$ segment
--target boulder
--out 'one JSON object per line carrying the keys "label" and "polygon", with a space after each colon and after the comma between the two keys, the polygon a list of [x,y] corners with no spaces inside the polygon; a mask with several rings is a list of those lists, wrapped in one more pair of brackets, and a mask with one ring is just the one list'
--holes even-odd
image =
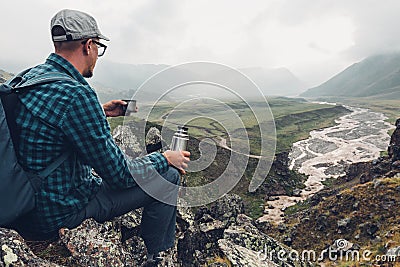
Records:
{"label": "boulder", "polygon": [[[181,266],[202,266],[212,261],[215,256],[221,254],[218,244],[218,240],[223,238],[223,235],[226,228],[237,221],[237,217],[244,211],[244,205],[242,199],[236,195],[227,195],[208,206],[200,207],[195,214],[194,219],[190,224],[189,228],[183,233],[177,244],[178,258]],[[186,212],[179,212],[182,213],[191,213],[187,209]],[[192,217],[186,215],[185,217]]]}
{"label": "boulder", "polygon": [[32,266],[51,267],[55,267],[60,266],[38,257],[34,254],[26,244],[24,240],[16,231],[4,228],[0,228],[0,267],[23,266]]}
{"label": "boulder", "polygon": [[271,262],[267,263],[267,259],[263,260],[262,256],[258,253],[254,251],[241,246],[237,245],[232,242],[225,239],[218,240],[218,245],[228,258],[232,264],[232,266],[244,267],[251,266],[277,266]]}
{"label": "boulder", "polygon": [[[110,222],[106,222],[102,224],[95,222],[92,218],[84,221],[81,225],[74,229],[60,229],[60,238],[71,253],[70,265],[89,266],[116,266],[137,265],[139,259],[144,257],[144,244],[137,244],[137,246],[142,248],[140,253],[136,254],[132,254],[129,248],[122,243],[120,230],[115,227],[117,224]],[[134,251],[137,252],[138,248]]]}
{"label": "boulder", "polygon": [[140,145],[137,138],[133,133],[130,127],[128,126],[118,125],[113,131],[113,137],[116,143],[126,155],[133,158],[138,157],[143,151],[144,150]]}
{"label": "boulder", "polygon": [[391,139],[388,148],[388,154],[389,156],[393,162],[399,160],[400,160],[400,119],[397,119],[395,124],[396,128],[391,136]]}
{"label": "boulder", "polygon": [[226,226],[232,223],[236,222],[237,216],[244,213],[244,204],[242,200],[238,195],[232,194],[228,194],[211,204],[209,211],[211,216],[216,219],[222,221]]}
{"label": "boulder", "polygon": [[[225,256],[232,262],[233,266],[274,266],[278,265],[283,266],[301,266],[301,262],[291,259],[289,256],[292,250],[263,233],[255,227],[251,219],[246,216],[248,218],[241,218],[241,224],[234,224],[224,231],[223,239],[218,240],[218,245]],[[279,255],[286,255],[287,257],[279,258]],[[243,217],[246,215],[240,215]]]}

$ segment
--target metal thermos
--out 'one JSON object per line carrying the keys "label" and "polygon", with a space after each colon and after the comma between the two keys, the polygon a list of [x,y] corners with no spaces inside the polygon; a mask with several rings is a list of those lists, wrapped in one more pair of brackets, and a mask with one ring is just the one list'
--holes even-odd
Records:
{"label": "metal thermos", "polygon": [[184,126],[178,126],[178,130],[177,130],[172,138],[171,146],[171,150],[176,151],[185,151],[187,150],[187,146],[189,139],[188,132],[188,128]]}
{"label": "metal thermos", "polygon": [[[187,146],[189,139],[188,132],[188,128],[184,126],[178,126],[178,128],[174,135],[173,135],[171,144],[170,149],[174,151],[185,151],[187,150]],[[179,196],[182,197],[186,195],[186,178],[183,174],[181,177],[181,185],[182,187],[179,192]]]}

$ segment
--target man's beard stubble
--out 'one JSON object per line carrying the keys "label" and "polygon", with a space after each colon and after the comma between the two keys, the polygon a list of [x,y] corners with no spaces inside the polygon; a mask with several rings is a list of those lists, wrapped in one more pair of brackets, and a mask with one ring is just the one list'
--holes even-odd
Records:
{"label": "man's beard stubble", "polygon": [[91,78],[93,75],[93,70],[89,69],[91,70],[86,70],[88,71],[84,72],[82,76],[85,78]]}

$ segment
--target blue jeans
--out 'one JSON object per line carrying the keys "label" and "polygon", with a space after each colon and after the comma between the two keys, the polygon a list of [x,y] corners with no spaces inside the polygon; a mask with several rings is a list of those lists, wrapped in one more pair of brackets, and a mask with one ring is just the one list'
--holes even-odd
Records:
{"label": "blue jeans", "polygon": [[[174,246],[175,238],[176,216],[177,209],[176,206],[166,204],[155,199],[148,195],[138,186],[132,188],[120,190],[114,190],[109,187],[106,182],[103,185],[98,193],[80,213],[73,215],[65,221],[64,225],[68,228],[75,228],[87,218],[93,218],[100,223],[122,215],[138,208],[144,207],[141,223],[141,236],[145,243],[148,253],[152,254],[165,250]],[[165,173],[161,173],[162,177],[175,185],[179,185],[180,181],[180,173],[175,169],[171,167]],[[165,194],[168,194],[176,200],[178,195],[178,190],[172,186],[170,189],[160,188],[160,190],[165,190]]]}

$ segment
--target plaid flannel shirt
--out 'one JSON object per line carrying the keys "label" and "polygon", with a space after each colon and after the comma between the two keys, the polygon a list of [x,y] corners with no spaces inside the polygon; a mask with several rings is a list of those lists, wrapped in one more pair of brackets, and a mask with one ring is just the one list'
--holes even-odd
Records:
{"label": "plaid flannel shirt", "polygon": [[[24,77],[28,79],[49,72],[59,72],[71,76],[73,80],[69,81],[59,81],[41,85],[20,95],[21,105],[17,118],[17,124],[21,129],[18,157],[21,165],[26,171],[37,172],[43,170],[67,149],[72,149],[77,157],[71,156],[46,178],[43,184],[41,192],[37,195],[37,205],[35,211],[29,216],[33,226],[43,232],[50,232],[58,229],[66,218],[84,208],[99,189],[102,179],[114,188],[128,188],[136,185],[133,177],[141,179],[148,177],[155,171],[162,172],[168,170],[168,163],[162,154],[156,153],[132,160],[126,159],[119,147],[114,143],[104,111],[95,92],[79,72],[66,60],[57,54],[51,54],[44,63],[33,68]],[[91,172],[92,167],[103,179],[93,177]]]}

